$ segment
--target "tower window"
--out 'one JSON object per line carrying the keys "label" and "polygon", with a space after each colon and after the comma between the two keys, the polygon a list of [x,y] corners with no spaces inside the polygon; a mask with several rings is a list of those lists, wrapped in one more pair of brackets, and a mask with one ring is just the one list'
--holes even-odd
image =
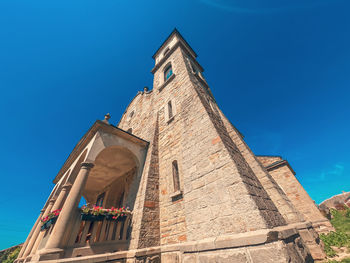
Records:
{"label": "tower window", "polygon": [[196,68],[193,64],[194,63],[191,63],[192,71],[195,73],[197,73],[197,69]]}
{"label": "tower window", "polygon": [[168,103],[168,117],[170,120],[173,116],[173,112],[172,103],[170,100]]}
{"label": "tower window", "polygon": [[198,71],[196,67],[192,61],[190,61],[191,68],[193,73],[197,73]]}
{"label": "tower window", "polygon": [[170,47],[166,48],[165,52],[164,50],[163,56],[167,56],[165,55],[171,50],[168,48]]}
{"label": "tower window", "polygon": [[193,74],[194,73],[198,73],[198,70],[196,66],[195,67],[193,60],[188,57],[187,56],[187,60],[191,68]]}
{"label": "tower window", "polygon": [[172,166],[173,180],[174,188],[174,192],[180,191],[180,184],[179,173],[177,161],[176,160],[172,162]]}
{"label": "tower window", "polygon": [[164,72],[164,79],[165,81],[169,79],[173,73],[171,65],[169,65]]}

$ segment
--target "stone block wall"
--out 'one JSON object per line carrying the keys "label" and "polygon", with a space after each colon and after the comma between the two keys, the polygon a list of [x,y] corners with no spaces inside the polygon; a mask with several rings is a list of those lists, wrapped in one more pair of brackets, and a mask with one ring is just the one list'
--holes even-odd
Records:
{"label": "stone block wall", "polygon": [[310,197],[300,183],[296,177],[294,172],[289,165],[287,161],[278,156],[258,156],[258,160],[263,164],[273,178],[283,190],[286,195],[296,208],[304,217],[308,221],[315,223],[316,229],[321,232],[327,232],[327,229],[332,230],[333,228],[330,223],[321,213],[315,203]]}
{"label": "stone block wall", "polygon": [[[133,239],[138,239],[138,245],[130,248],[145,248],[153,246],[151,239],[158,235],[160,247],[204,240],[231,234],[245,233],[262,229],[269,229],[293,223],[299,223],[305,221],[303,216],[289,199],[275,178],[263,167],[276,161],[266,158],[259,161],[246,144],[240,134],[227,119],[217,106],[210,90],[201,74],[197,74],[191,70],[190,54],[179,45],[175,45],[153,70],[154,76],[153,90],[139,93],[129,105],[118,126],[126,131],[131,127],[133,134],[149,141],[150,146],[142,178],[139,208],[143,211],[134,220],[140,223],[135,223],[131,243],[134,244]],[[256,258],[259,250],[257,246],[248,253],[246,248],[233,251],[224,255],[217,251],[189,255],[174,253],[163,253],[161,257],[169,263],[172,257],[176,262],[203,262],[213,260],[228,260],[232,257],[242,258],[246,262],[262,262]],[[268,255],[277,249],[295,262],[304,262],[309,252],[295,252],[297,248],[308,249],[299,243],[300,236],[296,233],[292,244],[277,242],[261,246],[261,251],[267,251],[266,258],[273,257]],[[149,210],[155,206],[159,212],[159,231],[147,234],[145,230],[136,231],[137,227],[146,228],[145,222],[150,223]],[[172,163],[177,160],[180,180],[180,191],[175,191],[173,178]],[[164,71],[171,63],[173,74],[168,80],[164,80]],[[168,102],[172,102],[173,116],[169,116]],[[152,201],[157,193],[160,197],[156,202]],[[280,262],[289,262],[279,256]],[[147,258],[139,258],[140,263]],[[148,200],[150,196],[154,196],[152,200]]]}
{"label": "stone block wall", "polygon": [[[185,54],[179,46],[154,74],[154,88],[152,92],[139,94],[129,106],[118,127],[126,130],[132,128],[133,134],[148,139],[151,126],[155,127],[155,114],[159,115],[159,182],[160,244],[167,244],[183,242],[187,240],[197,240],[223,234],[244,232],[286,224],[281,215],[233,141],[230,137],[218,111],[214,112],[212,107],[206,99],[207,94],[202,87],[194,85]],[[181,193],[174,198],[174,191],[171,165],[174,160],[178,161]],[[174,76],[165,86],[163,79],[163,68],[172,63]],[[172,102],[175,114],[171,121],[166,117],[168,100]],[[148,117],[148,124],[141,120]],[[150,169],[146,163],[144,170]],[[133,111],[133,117],[129,117]]]}
{"label": "stone block wall", "polygon": [[239,150],[242,154],[253,171],[261,183],[271,199],[274,203],[278,210],[282,215],[284,219],[287,223],[292,223],[303,222],[304,218],[301,213],[297,210],[288,198],[279,185],[275,180],[261,164],[255,155],[248,146],[245,142],[240,134],[219,109],[220,114],[222,119],[229,134],[232,139],[236,144]]}

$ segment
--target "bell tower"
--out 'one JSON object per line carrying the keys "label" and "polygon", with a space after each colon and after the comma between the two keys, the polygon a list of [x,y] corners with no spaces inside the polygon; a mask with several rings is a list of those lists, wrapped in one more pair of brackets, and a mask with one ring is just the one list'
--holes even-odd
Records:
{"label": "bell tower", "polygon": [[[203,69],[197,60],[197,55],[176,28],[153,55],[155,65],[151,71],[154,76],[153,89],[144,88],[131,101],[117,126],[110,124],[110,114],[105,115],[105,121],[96,121],[75,147],[53,181],[55,186],[39,217],[21,251],[16,263],[31,262],[128,262],[149,263],[218,262],[312,262],[325,256],[320,247],[318,236],[314,229],[314,222],[305,221],[304,215],[308,215],[302,202],[292,203],[275,179],[282,185],[294,184],[293,180],[284,180],[285,170],[276,170],[286,163],[273,157],[257,157],[246,144],[241,133],[232,125],[219,108],[203,74]],[[100,207],[78,207],[81,196]],[[309,206],[315,205],[305,199]]]}
{"label": "bell tower", "polygon": [[[156,98],[159,121],[159,181],[160,197],[159,201],[160,215],[160,222],[167,222],[160,225],[160,244],[167,244],[187,240],[195,241],[220,235],[239,233],[276,227],[287,224],[288,218],[284,218],[267,192],[247,159],[254,159],[254,155],[250,153],[244,155],[238,145],[244,144],[243,139],[235,129],[229,124],[217,105],[210,89],[202,74],[203,69],[196,59],[197,55],[176,29],[175,29],[154,55],[155,65],[152,71],[154,78],[153,94]],[[295,222],[302,220],[291,204],[287,204]],[[283,195],[277,197],[283,200]],[[172,225],[172,221],[178,222]],[[275,191],[281,190],[276,187]]]}

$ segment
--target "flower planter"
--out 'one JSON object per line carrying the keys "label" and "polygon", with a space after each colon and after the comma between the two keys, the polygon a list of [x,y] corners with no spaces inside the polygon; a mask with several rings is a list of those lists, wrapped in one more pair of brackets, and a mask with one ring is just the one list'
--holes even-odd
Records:
{"label": "flower planter", "polygon": [[51,225],[55,224],[56,220],[57,222],[57,217],[52,217],[54,218],[51,218],[47,221],[44,223],[43,224],[41,227],[41,231],[43,231],[50,228]]}
{"label": "flower planter", "polygon": [[44,222],[46,223],[43,223],[40,230],[43,231],[47,229],[48,229],[48,225],[46,224],[49,222]]}
{"label": "flower planter", "polygon": [[82,213],[81,216],[81,220],[84,221],[103,221],[103,220],[105,217],[105,215],[98,215],[86,214]]}
{"label": "flower planter", "polygon": [[114,215],[106,215],[106,220],[108,221],[112,221],[123,222],[125,221],[127,217],[126,215],[120,216],[119,216],[115,219],[113,219]]}

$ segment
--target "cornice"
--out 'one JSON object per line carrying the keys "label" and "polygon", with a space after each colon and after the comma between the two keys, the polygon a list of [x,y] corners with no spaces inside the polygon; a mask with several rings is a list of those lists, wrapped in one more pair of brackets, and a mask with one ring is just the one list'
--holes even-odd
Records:
{"label": "cornice", "polygon": [[186,55],[190,56],[192,59],[200,69],[203,73],[204,70],[200,64],[196,61],[196,57],[195,57],[188,51],[186,46],[180,41],[178,41],[169,51],[154,67],[151,71],[152,74],[154,74],[163,64],[177,48],[180,47],[186,52]]}
{"label": "cornice", "polygon": [[290,165],[287,160],[280,160],[282,161],[278,161],[271,164],[265,167],[268,170],[266,171],[271,171],[279,168],[283,166],[287,166],[292,172],[294,176],[296,174],[295,172]]}

